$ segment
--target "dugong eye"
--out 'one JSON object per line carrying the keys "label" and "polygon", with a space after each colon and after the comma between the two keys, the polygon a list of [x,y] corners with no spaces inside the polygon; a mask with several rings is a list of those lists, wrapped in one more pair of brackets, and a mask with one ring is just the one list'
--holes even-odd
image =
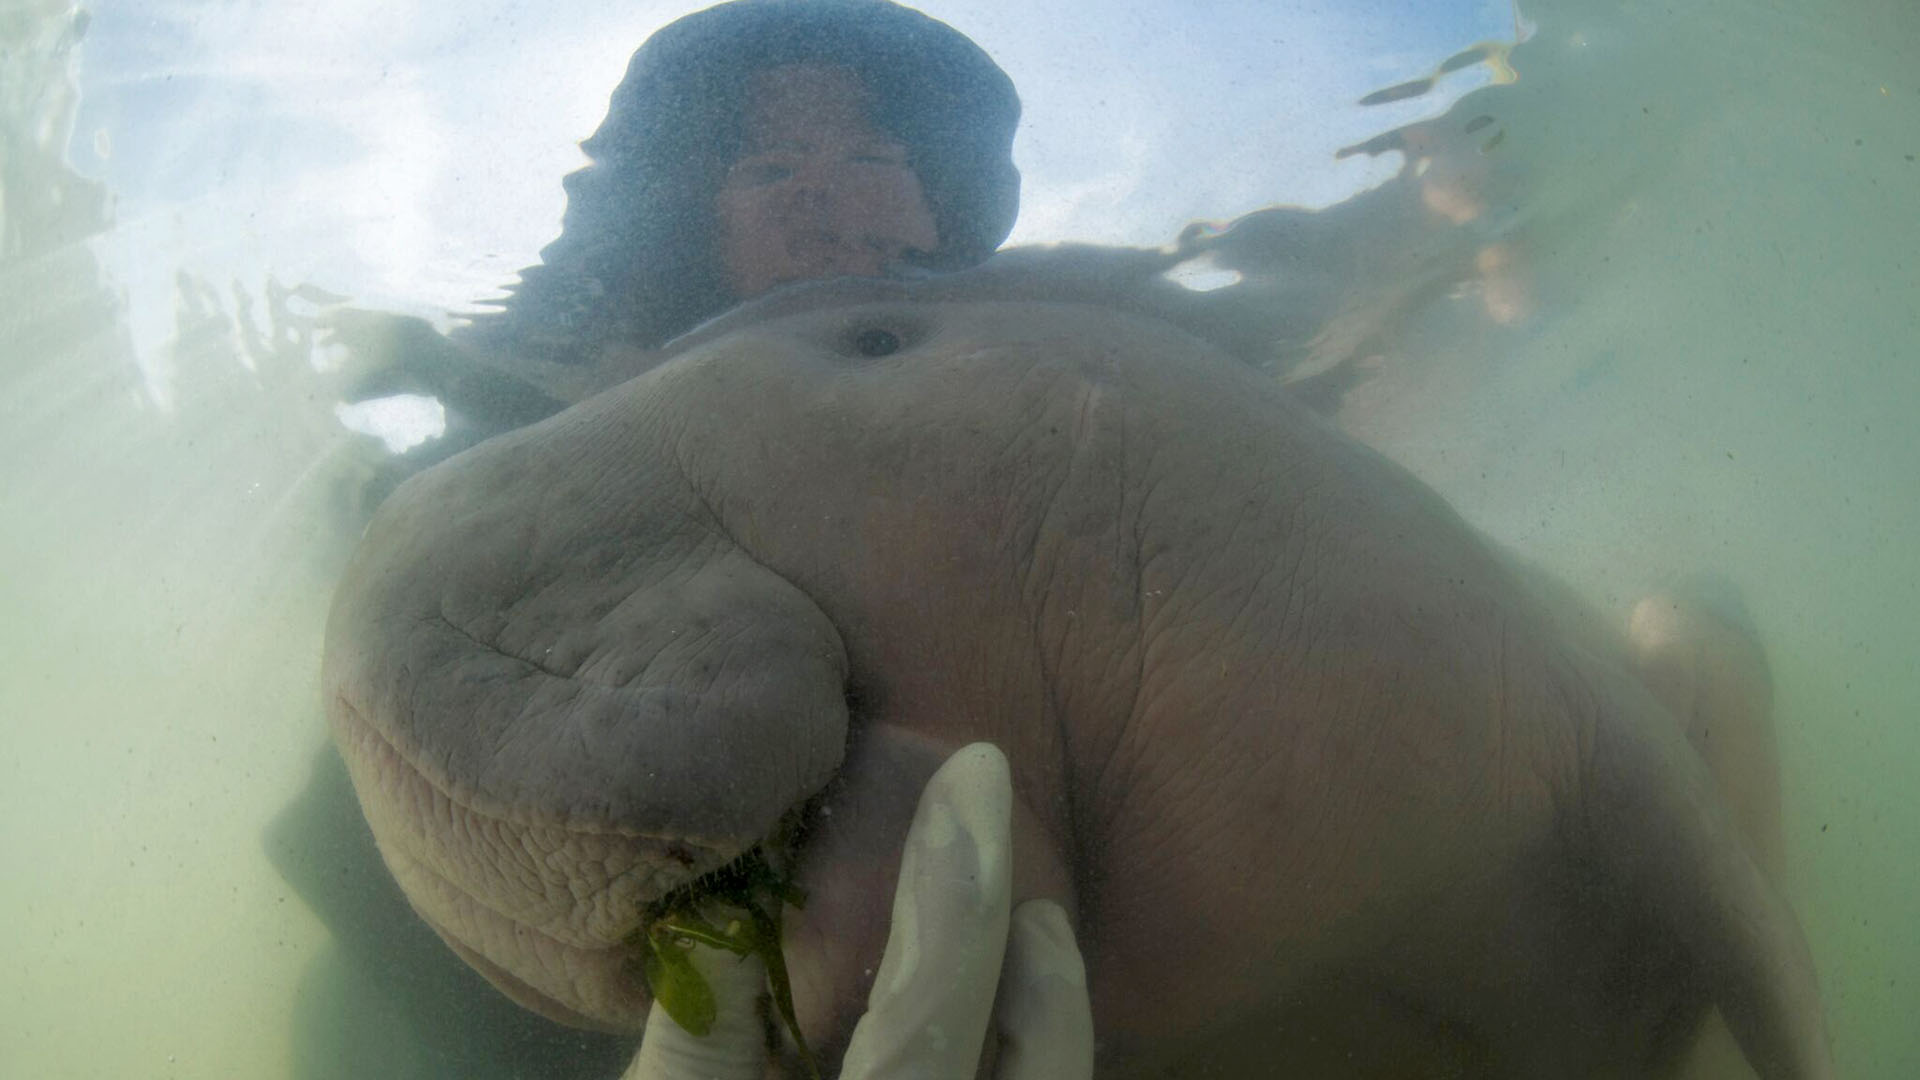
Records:
{"label": "dugong eye", "polygon": [[900,349],[901,341],[896,335],[886,330],[872,327],[856,332],[852,340],[854,350],[864,357],[875,358],[891,355]]}

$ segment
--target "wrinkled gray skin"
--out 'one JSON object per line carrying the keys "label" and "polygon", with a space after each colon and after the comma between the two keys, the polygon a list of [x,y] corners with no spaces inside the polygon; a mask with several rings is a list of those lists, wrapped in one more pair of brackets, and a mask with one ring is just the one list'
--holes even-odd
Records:
{"label": "wrinkled gray skin", "polygon": [[1812,970],[1794,919],[1757,870],[1678,725],[1605,649],[1585,641],[1429,489],[1292,404],[1274,383],[1169,326],[1081,305],[994,302],[953,284],[837,284],[753,305],[692,336],[653,371],[413,478],[379,512],[339,592],[329,630],[324,687],[334,730],[386,859],[421,914],[469,961],[524,1004],[573,1023],[637,1031],[648,999],[621,946],[648,898],[732,859],[805,803],[807,909],[789,914],[787,948],[809,1037],[836,1061],[878,961],[898,846],[920,784],[950,749],[987,739],[1007,751],[1016,787],[1016,896],[1053,895],[1072,912],[1088,960],[1102,1075],[1632,1077],[1655,1073],[1717,1004],[1763,1077],[1828,1075]]}

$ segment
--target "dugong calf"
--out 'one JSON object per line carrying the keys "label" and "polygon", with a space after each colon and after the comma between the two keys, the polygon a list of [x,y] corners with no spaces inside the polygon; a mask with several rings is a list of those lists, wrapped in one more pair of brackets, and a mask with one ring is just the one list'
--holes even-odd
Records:
{"label": "dugong calf", "polygon": [[328,628],[323,691],[332,727],[385,860],[424,920],[497,986],[531,1008],[578,1025],[638,1031],[650,1002],[628,941],[648,901],[733,861],[777,829],[798,827],[797,871],[810,899],[787,916],[785,947],[808,1042],[837,1062],[879,961],[899,847],[920,784],[952,749],[990,740],[1010,758],[1015,792],[1015,901],[1047,895],[1068,909],[1087,960],[1100,1075],[1641,1077],[1669,1069],[1714,1006],[1764,1078],[1830,1075],[1812,965],[1796,922],[1733,824],[1713,776],[1631,667],[1578,633],[1512,564],[1415,478],[1298,407],[1276,383],[1171,325],[1095,306],[1010,301],[958,282],[834,284],[773,296],[695,332],[642,375],[413,477],[377,513],[340,587]]}

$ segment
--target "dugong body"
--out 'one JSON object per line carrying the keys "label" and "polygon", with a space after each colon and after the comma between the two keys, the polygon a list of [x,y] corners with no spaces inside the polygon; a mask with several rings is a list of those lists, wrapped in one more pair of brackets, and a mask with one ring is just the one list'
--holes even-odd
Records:
{"label": "dugong body", "polygon": [[1795,921],[1755,865],[1679,726],[1609,650],[1579,635],[1430,489],[1293,404],[1277,385],[1173,327],[1094,306],[998,301],[950,284],[822,287],[750,307],[694,334],[653,369],[537,425],[488,442],[411,480],[381,509],[341,587],[329,628],[325,681],[329,717],[384,856],[423,917],[461,954],[521,1002],[580,1025],[637,1030],[649,1002],[624,942],[648,899],[732,860],[788,818],[805,819],[800,874],[813,899],[789,917],[788,952],[808,1037],[836,1061],[877,965],[898,845],[919,784],[948,750],[983,739],[1006,750],[1016,790],[1016,900],[1047,894],[1071,911],[1088,965],[1102,1076],[1651,1076],[1671,1061],[1715,1004],[1765,1077],[1826,1075],[1814,979]]}

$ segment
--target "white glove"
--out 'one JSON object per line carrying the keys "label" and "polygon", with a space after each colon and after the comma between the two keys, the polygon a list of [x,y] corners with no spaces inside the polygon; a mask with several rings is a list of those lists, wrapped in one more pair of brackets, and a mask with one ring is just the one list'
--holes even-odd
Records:
{"label": "white glove", "polygon": [[[1092,1029],[1083,962],[1063,910],[1051,901],[1031,900],[1009,916],[1011,889],[1011,787],[1007,760],[997,748],[981,742],[959,750],[936,772],[924,790],[905,844],[889,938],[864,1017],[858,1022],[840,1072],[841,1080],[973,1080],[990,1024],[1000,1035],[995,1080],[1091,1080],[1093,1052]],[[766,991],[764,970],[759,961],[696,948],[695,964],[712,985],[718,1010],[712,1033],[701,1038],[686,1033],[655,1003],[642,1046],[623,1080],[764,1080],[766,1066],[757,1001]]]}

